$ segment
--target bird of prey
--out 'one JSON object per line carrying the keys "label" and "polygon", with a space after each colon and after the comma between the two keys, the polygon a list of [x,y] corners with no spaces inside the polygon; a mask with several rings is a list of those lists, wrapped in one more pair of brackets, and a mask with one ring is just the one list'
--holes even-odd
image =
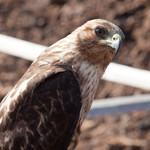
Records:
{"label": "bird of prey", "polygon": [[2,101],[0,105],[0,150],[71,150],[76,146],[80,132],[80,128],[90,108],[99,84],[99,81],[105,70],[115,54],[118,52],[124,35],[120,28],[108,21],[100,19],[96,19],[87,22],[78,28],[66,37],[60,40],[45,50],[31,65],[27,71],[11,91],[6,96]]}

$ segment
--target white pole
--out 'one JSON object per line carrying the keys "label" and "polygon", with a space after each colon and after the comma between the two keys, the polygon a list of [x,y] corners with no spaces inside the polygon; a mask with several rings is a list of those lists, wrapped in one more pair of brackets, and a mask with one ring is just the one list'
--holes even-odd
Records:
{"label": "white pole", "polygon": [[123,97],[107,98],[105,99],[95,100],[92,105],[90,112],[89,112],[87,117],[90,118],[92,117],[104,115],[117,114],[125,113],[140,110],[149,110],[150,108],[150,94],[144,94],[142,95],[127,96]]}
{"label": "white pole", "polygon": [[38,44],[36,44],[22,40],[15,38],[0,34],[0,52],[6,53],[11,55],[19,57],[32,61],[36,59],[41,53],[43,51],[48,47]]}
{"label": "white pole", "polygon": [[118,64],[114,63],[110,63],[110,64],[106,70],[105,75],[104,73],[103,79],[106,80],[114,82],[123,84],[131,86],[138,88],[144,89],[146,90],[150,90],[150,71],[139,69]]}
{"label": "white pole", "polygon": [[[145,70],[139,69],[118,64],[114,63],[111,63],[108,67],[103,77],[104,80],[106,80],[135,87],[147,90],[150,90],[150,72]],[[11,37],[5,35],[1,35],[0,33],[0,52],[3,52],[8,54],[26,59],[32,61],[36,59],[40,54],[43,51],[48,47],[42,45],[36,44],[22,40]]]}

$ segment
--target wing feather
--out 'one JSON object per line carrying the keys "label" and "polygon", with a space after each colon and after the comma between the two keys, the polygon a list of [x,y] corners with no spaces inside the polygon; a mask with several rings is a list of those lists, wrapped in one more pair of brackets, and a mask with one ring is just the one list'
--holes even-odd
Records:
{"label": "wing feather", "polygon": [[35,87],[31,86],[21,95],[17,98],[17,102],[14,106],[13,110],[9,115],[6,122],[5,127],[1,127],[1,131],[0,136],[1,141],[0,146],[4,149],[18,150],[22,148],[25,150],[33,149],[40,150],[66,150],[70,142],[76,128],[78,121],[82,104],[81,101],[81,96],[80,89],[78,81],[72,71],[67,70],[67,71],[57,73],[47,77],[42,81],[37,83]]}

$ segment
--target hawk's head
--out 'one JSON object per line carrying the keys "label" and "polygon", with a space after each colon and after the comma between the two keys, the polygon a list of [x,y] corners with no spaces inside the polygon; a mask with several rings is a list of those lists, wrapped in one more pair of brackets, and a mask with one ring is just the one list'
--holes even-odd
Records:
{"label": "hawk's head", "polygon": [[86,58],[94,63],[96,63],[101,62],[101,63],[105,62],[109,62],[112,58],[118,51],[121,45],[121,42],[124,37],[124,35],[120,28],[112,23],[108,21],[100,19],[97,19],[89,21],[82,26],[77,29],[74,33],[76,33],[77,37],[78,49]]}

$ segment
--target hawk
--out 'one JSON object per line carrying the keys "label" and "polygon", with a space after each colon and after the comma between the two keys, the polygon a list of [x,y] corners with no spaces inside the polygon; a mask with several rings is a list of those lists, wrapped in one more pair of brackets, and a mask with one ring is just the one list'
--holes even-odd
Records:
{"label": "hawk", "polygon": [[105,70],[115,54],[118,52],[124,35],[120,28],[108,21],[100,19],[95,19],[88,22],[78,28],[66,37],[60,40],[45,50],[31,65],[27,71],[11,91],[6,96],[2,101],[0,105],[0,150],[61,150],[74,149],[77,143],[80,132],[80,128],[90,108],[99,84],[99,81]]}

